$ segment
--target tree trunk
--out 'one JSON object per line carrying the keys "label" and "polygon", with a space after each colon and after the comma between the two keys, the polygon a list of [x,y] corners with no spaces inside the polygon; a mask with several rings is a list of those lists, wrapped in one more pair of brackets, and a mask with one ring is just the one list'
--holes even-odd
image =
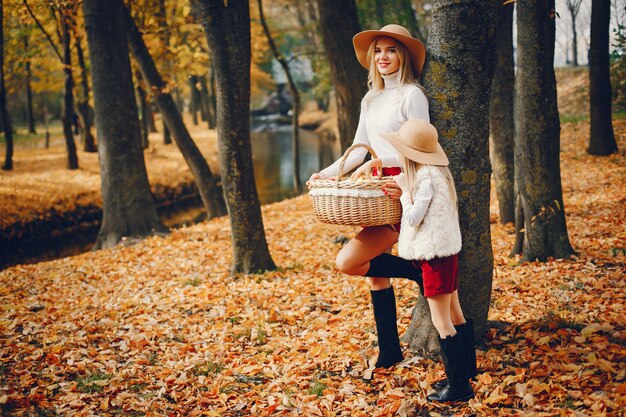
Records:
{"label": "tree trunk", "polygon": [[250,22],[248,1],[225,2],[221,0],[194,0],[192,3],[203,25],[215,68],[217,101],[217,128],[222,182],[231,223],[231,237],[233,253],[232,273],[252,273],[276,268],[268,250],[254,176],[251,152],[249,119],[250,103]]}
{"label": "tree trunk", "polygon": [[148,127],[148,123],[146,113],[148,105],[146,99],[146,94],[141,82],[142,76],[140,70],[136,69],[135,74],[135,89],[137,98],[137,102],[139,103],[140,120],[141,134],[141,145],[144,150],[149,148]]}
{"label": "tree trunk", "polygon": [[577,30],[576,21],[577,13],[572,9],[570,9],[570,13],[572,21],[572,64],[575,68],[579,65],[578,63],[577,40]]}
{"label": "tree trunk", "polygon": [[127,42],[126,24],[122,0],[84,0],[83,5],[91,64],[95,112],[95,122],[98,135],[98,150],[102,183],[103,217],[102,225],[94,249],[114,246],[125,237],[142,237],[168,231],[160,221],[156,211],[148,180],[140,142],[140,130],[136,104],[134,98],[132,78]]}
{"label": "tree trunk", "polygon": [[5,160],[2,166],[2,170],[13,170],[13,133],[9,115],[7,109],[4,69],[4,46],[3,2],[0,2],[0,113],[1,121],[6,143],[5,154]]}
{"label": "tree trunk", "polygon": [[[33,109],[33,100],[31,83],[32,81],[32,72],[31,67],[30,56],[27,56],[25,60],[25,73],[26,95],[26,107],[27,115],[28,133],[36,133],[35,126],[35,121]],[[25,34],[23,42],[24,46],[24,51],[28,52],[28,38]]]}
{"label": "tree trunk", "polygon": [[97,147],[91,131],[92,123],[92,110],[89,104],[89,94],[88,73],[86,68],[80,36],[75,37],[78,61],[81,72],[81,91],[79,95],[79,101],[77,106],[83,128],[82,131],[84,147],[84,152],[97,152]]}
{"label": "tree trunk", "polygon": [[358,125],[361,101],[367,91],[367,72],[358,62],[355,56],[352,40],[353,36],[361,30],[358,20],[355,0],[317,0],[319,15],[319,27],[330,66],[336,95],[340,144],[343,152],[351,145]]}
{"label": "tree trunk", "polygon": [[148,132],[151,133],[157,133],[157,131],[154,118],[154,111],[153,106],[152,97],[150,94],[147,99],[146,112],[146,119],[148,126]]}
{"label": "tree trunk", "polygon": [[262,0],[257,0],[259,11],[260,19],[263,29],[275,58],[280,64],[286,76],[293,97],[292,114],[292,149],[293,171],[292,173],[294,189],[297,194],[300,194],[301,190],[299,152],[299,122],[300,100],[300,95],[290,71],[286,60],[278,50],[265,19],[262,4]]}
{"label": "tree trunk", "polygon": [[198,76],[198,81],[200,84],[200,89],[199,100],[202,120],[209,124],[210,117],[209,104],[209,96],[208,89],[206,81],[206,76]]}
{"label": "tree trunk", "polygon": [[62,117],[63,130],[68,154],[68,159],[67,168],[71,170],[79,168],[76,147],[72,130],[72,120],[74,113],[74,102],[72,89],[74,85],[71,67],[71,59],[70,38],[68,16],[64,11],[61,17],[61,29],[63,50],[64,78]]}
{"label": "tree trunk", "polygon": [[209,129],[215,129],[217,125],[217,107],[215,91],[215,74],[212,61],[209,67],[209,73],[207,86],[208,88],[207,106],[209,119],[208,120]]}
{"label": "tree trunk", "polygon": [[[495,44],[496,0],[438,0],[433,3],[432,25],[428,39],[427,56],[424,72],[424,83],[430,98],[430,114],[432,122],[439,132],[440,142],[448,155],[458,194],[459,216],[463,243],[463,247],[459,255],[460,299],[465,316],[474,319],[476,335],[481,335],[486,331],[492,284],[493,264],[489,215],[491,169],[488,151],[489,129],[489,101],[496,56]],[[415,308],[409,330],[411,347],[427,349],[435,345],[436,332],[431,324],[424,324],[424,317],[429,316],[426,302],[419,302]]]}
{"label": "tree trunk", "polygon": [[190,105],[189,109],[192,117],[192,122],[194,126],[197,126],[199,122],[198,119],[198,110],[200,106],[199,103],[199,93],[196,87],[197,80],[197,76],[193,75],[188,77],[189,84],[190,90]]}
{"label": "tree trunk", "polygon": [[218,180],[211,172],[207,163],[191,137],[174,102],[171,94],[167,92],[166,84],[159,73],[138,29],[127,10],[126,12],[127,26],[129,30],[129,42],[132,53],[140,68],[144,78],[150,86],[159,107],[166,126],[170,127],[177,145],[184,157],[192,173],[209,218],[225,215],[226,211],[223,196],[219,187]]}
{"label": "tree trunk", "polygon": [[593,155],[606,156],[618,151],[617,145],[612,124],[612,112],[609,55],[609,34],[610,12],[610,2],[605,0],[593,0],[592,5],[591,30],[591,46],[589,54],[590,102],[590,115],[591,122],[589,146],[587,152]]}
{"label": "tree trunk", "polygon": [[498,5],[496,22],[497,54],[497,63],[494,74],[490,102],[490,115],[489,120],[493,147],[491,159],[492,163],[500,214],[500,221],[504,224],[515,221],[514,178],[514,102],[515,80],[512,36],[514,3]]}
{"label": "tree trunk", "polygon": [[544,262],[548,257],[567,258],[574,253],[568,238],[563,202],[560,171],[560,125],[557,104],[556,84],[553,63],[554,57],[555,23],[554,0],[543,2],[537,2],[530,0],[517,0],[517,20],[518,70],[516,80],[515,114],[516,126],[515,165],[516,196],[523,212],[524,224],[519,226],[518,233],[523,233],[523,259],[531,261],[538,259]]}

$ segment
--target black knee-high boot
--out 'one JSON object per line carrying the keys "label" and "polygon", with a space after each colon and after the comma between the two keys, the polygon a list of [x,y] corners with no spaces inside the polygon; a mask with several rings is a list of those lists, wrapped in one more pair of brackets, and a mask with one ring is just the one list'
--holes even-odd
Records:
{"label": "black knee-high boot", "polygon": [[395,294],[392,286],[386,289],[371,291],[371,295],[378,338],[379,350],[379,355],[375,366],[387,368],[403,360],[403,355],[400,347],[399,338],[397,327]]}
{"label": "black knee-high boot", "polygon": [[[454,326],[458,333],[462,338],[464,345],[465,356],[467,363],[467,378],[472,379],[476,377],[478,373],[477,370],[476,356],[475,339],[474,328],[472,319],[467,319],[466,323]],[[443,389],[448,383],[447,379],[443,379],[433,384],[433,389],[439,390]]]}
{"label": "black knee-high boot", "polygon": [[373,277],[406,278],[419,284],[421,290],[423,286],[422,273],[421,269],[415,266],[412,261],[404,259],[400,257],[392,255],[388,253],[382,253],[371,260],[369,269],[364,276]]}
{"label": "black knee-high boot", "polygon": [[428,396],[429,401],[447,402],[466,401],[474,396],[473,389],[467,378],[468,366],[462,336],[458,335],[448,337],[444,339],[439,339],[448,383],[442,390]]}

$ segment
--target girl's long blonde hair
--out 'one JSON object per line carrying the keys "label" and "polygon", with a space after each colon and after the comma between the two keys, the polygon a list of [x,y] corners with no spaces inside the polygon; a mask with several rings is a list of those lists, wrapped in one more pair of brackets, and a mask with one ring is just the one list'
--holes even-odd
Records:
{"label": "girl's long blonde hair", "polygon": [[[375,60],[375,50],[378,40],[386,36],[381,36],[373,40],[368,49],[367,56],[367,60],[369,63],[368,86],[368,92],[364,98],[366,105],[378,94],[384,90],[384,81],[377,67]],[[412,84],[417,85],[426,95],[426,90],[419,84],[418,80],[415,76],[412,66],[408,50],[402,43],[391,37],[385,37],[392,40],[395,45],[399,59],[398,82],[399,86],[403,86],[407,84]]]}
{"label": "girl's long blonde hair", "polygon": [[[403,165],[407,178],[407,183],[410,191],[409,193],[410,201],[414,204],[413,196],[413,192],[417,184],[417,172],[423,164],[416,162],[401,155]],[[446,180],[453,203],[456,209],[458,203],[454,180],[450,170],[448,166],[425,165],[430,169],[439,169],[446,179]]]}

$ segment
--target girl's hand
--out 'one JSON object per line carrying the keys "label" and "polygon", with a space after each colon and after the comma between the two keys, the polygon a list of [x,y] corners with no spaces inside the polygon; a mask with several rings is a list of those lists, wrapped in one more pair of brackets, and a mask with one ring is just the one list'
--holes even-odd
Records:
{"label": "girl's hand", "polygon": [[403,192],[399,186],[394,182],[390,182],[386,184],[385,184],[382,189],[383,193],[391,198],[395,199],[399,199],[401,196]]}
{"label": "girl's hand", "polygon": [[325,179],[325,176],[321,173],[313,173],[309,179],[306,183],[306,184],[310,189],[310,182],[314,180],[323,179]]}
{"label": "girl's hand", "polygon": [[357,180],[359,177],[364,176],[368,178],[371,177],[372,168],[377,168],[377,170],[382,169],[382,161],[379,159],[372,159],[364,164],[360,167],[349,177],[353,180]]}
{"label": "girl's hand", "polygon": [[407,177],[405,173],[400,173],[400,174],[393,177],[395,184],[401,189],[403,193],[408,193],[409,191],[408,181]]}

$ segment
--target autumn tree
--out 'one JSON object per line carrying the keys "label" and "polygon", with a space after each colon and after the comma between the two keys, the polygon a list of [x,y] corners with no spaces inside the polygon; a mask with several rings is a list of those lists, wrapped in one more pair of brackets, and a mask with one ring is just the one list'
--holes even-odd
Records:
{"label": "autumn tree", "polygon": [[262,0],[257,0],[260,19],[265,34],[274,56],[281,66],[286,76],[293,99],[292,112],[292,148],[293,170],[293,180],[294,190],[299,194],[301,190],[299,154],[299,123],[300,101],[300,94],[290,70],[287,60],[279,51],[272,36],[264,15]]}
{"label": "autumn tree", "polygon": [[591,32],[591,48],[589,53],[590,101],[590,140],[587,152],[594,155],[610,155],[618,150],[612,124],[612,101],[609,60],[609,34],[610,12],[610,2],[605,0],[592,0]]}
{"label": "autumn tree", "polygon": [[493,147],[492,152],[492,163],[501,223],[515,222],[514,177],[514,102],[515,82],[513,48],[513,16],[514,2],[498,4],[496,24],[497,62],[492,83],[489,113],[489,121]]}
{"label": "autumn tree", "polygon": [[387,24],[393,23],[401,25],[408,29],[412,36],[424,41],[425,39],[424,33],[418,22],[414,8],[411,0],[356,0],[357,7],[361,24],[368,29],[377,29]]}
{"label": "autumn tree", "polygon": [[11,170],[13,167],[13,132],[7,108],[4,69],[4,13],[3,2],[0,2],[0,116],[6,144],[5,151],[5,160],[2,166],[2,170]]}
{"label": "autumn tree", "polygon": [[136,105],[134,97],[130,62],[127,41],[126,20],[124,14],[124,5],[122,0],[84,0],[83,6],[92,74],[95,111],[95,122],[98,135],[98,150],[102,185],[103,217],[102,225],[94,248],[106,248],[116,244],[125,237],[139,237],[166,232],[167,228],[161,223],[157,214],[148,182],[140,141],[140,131]]}
{"label": "autumn tree", "polygon": [[91,132],[93,124],[92,116],[93,110],[89,104],[90,90],[88,78],[88,71],[83,51],[82,41],[83,37],[75,22],[74,24],[74,35],[77,59],[81,77],[80,78],[79,92],[77,96],[77,107],[82,127],[81,132],[84,149],[85,152],[97,152],[95,140]]}
{"label": "autumn tree", "polygon": [[[459,256],[460,296],[462,307],[467,316],[474,319],[476,334],[483,334],[487,327],[487,318],[491,295],[493,267],[489,214],[491,168],[488,154],[490,93],[495,62],[495,26],[496,0],[438,0],[433,2],[432,23],[428,39],[423,81],[429,96],[431,121],[438,130],[441,144],[450,159],[450,166],[456,185],[463,246]],[[432,325],[428,305],[423,297],[419,297],[413,312],[412,320],[404,338],[413,348],[437,349],[437,334]]]}
{"label": "autumn tree", "polygon": [[[566,0],[565,3],[570,16],[571,21],[572,37],[572,60],[571,62],[573,66],[578,66],[578,45],[577,22],[577,18],[582,4],[582,0]],[[610,0],[603,0],[608,3]]]}
{"label": "autumn tree", "polygon": [[251,53],[249,1],[225,2],[221,0],[194,0],[192,4],[204,28],[215,69],[217,109],[217,129],[222,183],[231,224],[231,237],[233,254],[232,273],[251,273],[264,270],[274,269],[275,265],[270,255],[265,236],[258,195],[255,184],[251,153],[249,115],[250,111],[250,57]]}
{"label": "autumn tree", "polygon": [[166,126],[168,126],[176,144],[181,151],[192,173],[202,201],[208,213],[208,219],[226,214],[223,196],[218,185],[218,179],[212,173],[206,161],[191,137],[174,102],[172,96],[167,90],[167,85],[159,73],[153,60],[143,40],[141,33],[127,10],[124,11],[127,24],[130,49],[137,62],[143,77],[149,85],[162,114]]}
{"label": "autumn tree", "polygon": [[68,157],[67,165],[68,169],[78,169],[78,158],[76,150],[76,146],[72,131],[72,119],[74,112],[74,102],[73,91],[74,81],[72,71],[71,41],[70,26],[72,22],[72,16],[75,12],[77,7],[77,3],[52,1],[47,4],[50,14],[53,20],[57,38],[62,51],[60,52],[57,44],[45,28],[41,21],[30,6],[27,0],[23,0],[23,4],[30,15],[45,36],[54,52],[59,59],[63,66],[64,79],[62,107],[62,122]]}
{"label": "autumn tree", "polygon": [[545,260],[550,257],[567,258],[574,253],[568,238],[562,194],[560,167],[560,126],[554,68],[555,20],[554,0],[537,2],[529,0],[517,0],[517,25],[518,67],[516,79],[515,118],[516,122],[515,143],[516,219],[516,243],[513,253],[522,253],[524,260]]}
{"label": "autumn tree", "polygon": [[358,125],[361,101],[367,90],[367,71],[362,68],[355,57],[352,41],[353,36],[361,30],[358,19],[356,6],[354,0],[316,0],[319,13],[319,28],[330,67],[336,95],[338,119],[339,138],[342,150],[347,149],[352,142]]}

